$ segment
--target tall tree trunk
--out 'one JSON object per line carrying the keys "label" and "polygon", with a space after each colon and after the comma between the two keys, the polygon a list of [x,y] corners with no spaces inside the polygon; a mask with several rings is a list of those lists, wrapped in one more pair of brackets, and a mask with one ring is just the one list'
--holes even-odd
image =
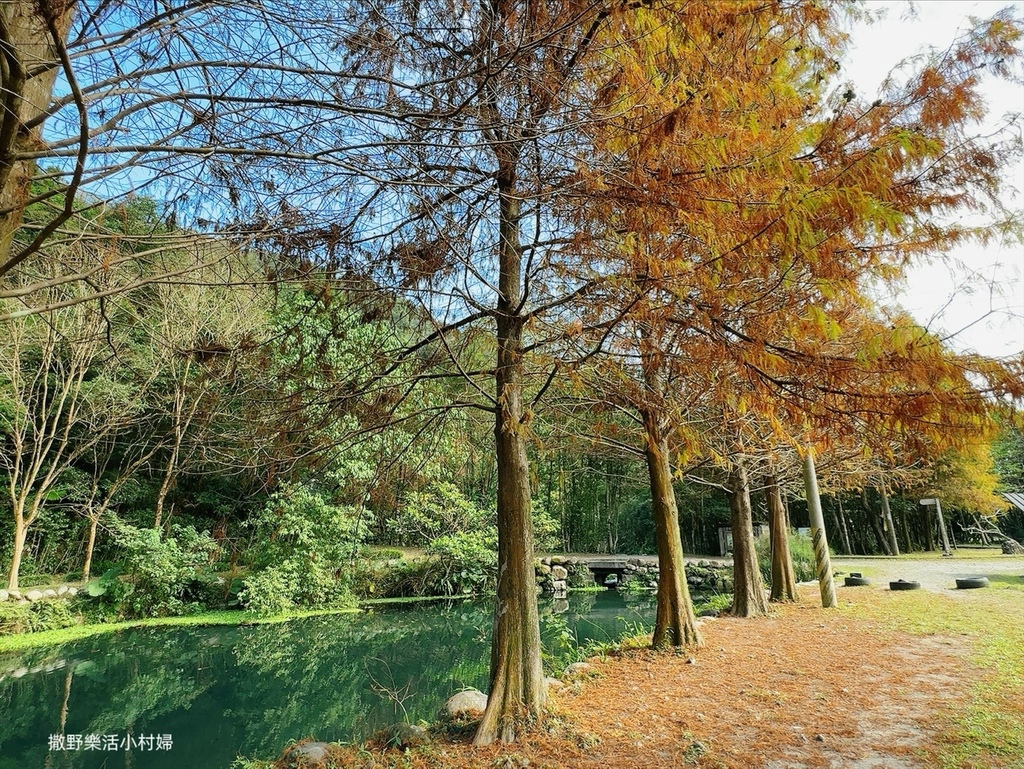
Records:
{"label": "tall tree trunk", "polygon": [[16,155],[24,150],[37,150],[42,134],[42,123],[27,131],[23,127],[38,118],[49,105],[57,76],[60,72],[59,57],[49,26],[48,14],[58,37],[63,41],[67,34],[74,13],[75,3],[14,1],[0,2],[0,70],[3,88],[0,94],[0,266],[10,259],[13,236],[21,225],[23,211],[30,194],[30,183],[35,171],[35,161],[16,160]]}
{"label": "tall tree trunk", "polygon": [[18,590],[20,566],[22,561],[29,524],[22,516],[17,516],[15,521],[13,549],[9,571],[7,590]]}
{"label": "tall tree trunk", "polygon": [[703,646],[703,640],[696,626],[696,619],[685,573],[685,564],[678,519],[678,511],[672,483],[667,440],[662,434],[657,415],[651,410],[645,410],[642,415],[646,434],[645,454],[648,468],[659,565],[656,618],[652,643],[655,647],[688,645]]}
{"label": "tall tree trunk", "polygon": [[899,519],[903,533],[905,548],[905,552],[909,553],[913,551],[914,545],[909,524],[908,516],[907,512],[904,510],[899,513]]}
{"label": "tall tree trunk", "polygon": [[768,608],[764,587],[758,564],[754,541],[748,477],[742,459],[733,464],[729,477],[729,497],[733,543],[734,595],[732,614],[739,617],[753,617],[767,614]]}
{"label": "tall tree trunk", "polygon": [[766,485],[768,492],[769,525],[771,542],[771,580],[770,601],[795,601],[797,597],[795,574],[788,539],[788,520],[776,476],[772,475],[766,478]]}
{"label": "tall tree trunk", "polygon": [[936,549],[935,542],[935,521],[931,506],[925,506],[924,509],[926,551],[933,551]]}
{"label": "tall tree trunk", "polygon": [[880,523],[880,518],[871,507],[869,500],[868,490],[866,487],[862,489],[861,496],[862,507],[873,532],[879,552],[886,555],[892,555],[887,537],[882,530]]}
{"label": "tall tree trunk", "polygon": [[840,526],[839,530],[845,554],[850,555],[854,555],[848,531],[846,516],[843,509],[841,497],[837,494],[835,498],[837,505],[836,513]]}
{"label": "tall tree trunk", "polygon": [[808,446],[804,457],[803,473],[811,527],[812,542],[815,554],[816,569],[823,608],[833,608],[837,605],[828,544],[820,498],[812,447]]}
{"label": "tall tree trunk", "polygon": [[831,510],[833,518],[833,524],[839,536],[840,545],[842,554],[847,555],[851,555],[847,546],[842,537],[842,527],[836,508],[832,506]]}
{"label": "tall tree trunk", "polygon": [[879,490],[881,501],[882,514],[891,555],[895,556],[899,556],[900,552],[896,533],[896,529],[887,494],[885,487],[880,487]]}
{"label": "tall tree trunk", "polygon": [[522,287],[521,282],[522,256],[519,238],[519,206],[511,158],[498,168],[499,212],[499,275],[496,330],[497,345],[495,438],[498,473],[497,515],[498,535],[498,578],[491,655],[490,689],[487,707],[475,736],[475,744],[486,745],[497,739],[508,742],[514,741],[518,727],[527,719],[539,719],[546,702],[546,685],[542,667],[538,612],[533,561],[534,556],[530,503],[529,476],[522,397],[523,319],[521,312]]}
{"label": "tall tree trunk", "polygon": [[936,497],[935,504],[936,516],[943,548],[943,555],[951,555],[950,546],[940,500]]}
{"label": "tall tree trunk", "polygon": [[101,517],[105,510],[105,506],[98,511],[89,513],[89,527],[83,571],[83,581],[89,581],[91,574],[91,569],[98,526]]}
{"label": "tall tree trunk", "polygon": [[179,431],[176,425],[176,433],[175,442],[168,460],[160,487],[155,501],[154,528],[159,530],[161,526],[166,498],[173,487],[181,443]]}

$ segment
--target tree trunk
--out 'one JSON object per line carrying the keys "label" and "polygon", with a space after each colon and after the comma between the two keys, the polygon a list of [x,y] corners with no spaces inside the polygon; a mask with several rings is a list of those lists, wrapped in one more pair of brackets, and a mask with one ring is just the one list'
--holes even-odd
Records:
{"label": "tree trunk", "polygon": [[788,523],[785,509],[776,477],[772,475],[765,479],[768,492],[769,525],[771,542],[771,582],[770,601],[793,601],[797,599],[795,574],[788,542]]}
{"label": "tree trunk", "polygon": [[879,492],[881,500],[882,515],[890,551],[890,555],[899,556],[900,552],[896,533],[896,529],[889,502],[888,496],[884,487],[880,487]]}
{"label": "tree trunk", "polygon": [[645,454],[648,468],[659,565],[656,618],[652,642],[655,647],[692,645],[703,646],[703,640],[696,626],[696,620],[686,578],[684,557],[679,527],[678,512],[672,481],[667,440],[662,434],[657,416],[648,409],[643,414],[646,436]]}
{"label": "tree trunk", "polygon": [[839,530],[845,554],[849,555],[853,555],[853,551],[848,531],[846,517],[842,505],[841,497],[837,494],[835,498],[837,503],[837,508],[836,513],[840,526]]}
{"label": "tree trunk", "polygon": [[160,529],[163,518],[164,507],[166,499],[173,485],[180,447],[180,441],[176,438],[175,444],[172,449],[171,456],[169,457],[160,488],[155,502],[154,529]]}
{"label": "tree trunk", "polygon": [[8,579],[7,590],[13,590],[18,589],[20,567],[22,561],[29,523],[22,518],[15,518],[13,549]]}
{"label": "tree trunk", "polygon": [[0,3],[0,16],[4,24],[0,28],[0,47],[2,54],[3,89],[0,95],[0,266],[6,266],[11,256],[12,239],[21,224],[23,211],[30,194],[30,183],[35,171],[35,161],[16,160],[15,156],[22,151],[37,149],[42,135],[42,123],[27,131],[22,127],[39,117],[49,106],[55,81],[60,72],[59,59],[44,13],[54,13],[53,26],[62,40],[67,34],[75,8],[75,3],[17,1]]}
{"label": "tree trunk", "polygon": [[499,167],[499,276],[496,321],[497,328],[496,409],[495,432],[498,479],[497,510],[498,544],[498,580],[491,654],[490,689],[487,706],[473,743],[486,746],[495,740],[514,741],[518,727],[529,719],[539,719],[546,702],[546,685],[542,667],[539,622],[535,584],[528,462],[522,399],[523,317],[520,309],[522,256],[519,238],[519,201],[514,189],[515,176],[509,159]]}
{"label": "tree trunk", "polygon": [[908,519],[909,517],[905,509],[900,513],[899,517],[902,527],[905,543],[905,552],[909,553],[913,551],[914,547]]}
{"label": "tree trunk", "polygon": [[934,534],[935,524],[934,517],[931,506],[925,506],[924,510],[926,551],[935,551],[935,538]]}
{"label": "tree trunk", "polygon": [[837,605],[828,545],[817,480],[812,448],[808,445],[804,458],[803,473],[811,527],[812,542],[815,554],[816,568],[823,608],[835,608]]}
{"label": "tree trunk", "polygon": [[83,571],[83,581],[89,581],[91,574],[91,568],[98,525],[103,510],[101,509],[98,513],[89,515],[89,527]]}
{"label": "tree trunk", "polygon": [[947,555],[951,554],[949,541],[945,524],[944,518],[941,507],[941,503],[936,497],[935,504],[936,516],[943,548],[943,554]]}
{"label": "tree trunk", "polygon": [[875,539],[879,552],[886,555],[894,555],[890,550],[889,543],[880,525],[880,518],[872,509],[869,501],[868,490],[865,486],[861,494],[862,507],[874,534]]}
{"label": "tree trunk", "polygon": [[979,532],[980,540],[983,546],[990,546],[990,540],[987,533],[982,526],[980,521],[977,515],[973,515],[975,526]]}
{"label": "tree trunk", "polygon": [[740,459],[733,465],[729,477],[729,497],[733,546],[734,578],[734,596],[732,615],[740,617],[753,617],[767,614],[768,607],[755,549],[748,479],[745,467]]}

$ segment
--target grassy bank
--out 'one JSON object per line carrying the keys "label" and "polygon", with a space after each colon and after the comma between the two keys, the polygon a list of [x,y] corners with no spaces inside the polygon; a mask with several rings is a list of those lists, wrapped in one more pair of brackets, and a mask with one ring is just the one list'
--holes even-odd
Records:
{"label": "grassy bank", "polygon": [[298,618],[356,612],[360,610],[351,607],[345,608],[310,610],[297,610],[267,617],[257,615],[249,612],[222,610],[184,616],[164,617],[106,623],[84,624],[53,630],[0,636],[0,653],[11,652],[51,645],[66,643],[88,637],[110,633],[129,628],[150,627],[179,627],[248,625],[281,623]]}

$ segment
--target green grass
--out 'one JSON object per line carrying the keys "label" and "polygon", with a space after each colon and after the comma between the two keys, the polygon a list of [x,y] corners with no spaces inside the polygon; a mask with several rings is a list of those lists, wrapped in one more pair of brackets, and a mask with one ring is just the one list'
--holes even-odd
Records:
{"label": "green grass", "polygon": [[356,608],[338,608],[336,609],[301,610],[265,617],[242,611],[215,611],[185,616],[152,618],[128,621],[79,625],[55,630],[0,636],[0,653],[17,651],[44,646],[55,645],[130,628],[166,626],[180,627],[203,626],[273,624],[306,617],[358,612]]}
{"label": "green grass", "polygon": [[984,769],[995,766],[1024,768],[1024,602],[1024,577],[1002,575],[990,578],[991,588],[947,596],[921,590],[892,595],[880,592],[881,601],[843,606],[842,610],[881,621],[887,629],[921,635],[959,636],[968,640],[971,662],[978,667],[976,672],[966,669],[956,672],[973,678],[966,703],[957,703],[942,713],[944,741],[939,747],[943,769],[963,768]]}

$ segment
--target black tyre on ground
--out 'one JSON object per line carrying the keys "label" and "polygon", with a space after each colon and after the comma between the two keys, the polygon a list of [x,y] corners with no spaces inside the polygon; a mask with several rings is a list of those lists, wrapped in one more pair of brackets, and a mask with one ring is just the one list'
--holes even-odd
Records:
{"label": "black tyre on ground", "polygon": [[990,583],[987,577],[983,576],[956,578],[956,583],[957,589],[975,589],[988,587]]}
{"label": "black tyre on ground", "polygon": [[920,588],[920,583],[916,581],[906,581],[902,579],[889,582],[890,590],[897,591],[915,590]]}
{"label": "black tyre on ground", "polygon": [[845,586],[866,586],[871,584],[870,579],[859,576],[849,576],[844,579]]}

